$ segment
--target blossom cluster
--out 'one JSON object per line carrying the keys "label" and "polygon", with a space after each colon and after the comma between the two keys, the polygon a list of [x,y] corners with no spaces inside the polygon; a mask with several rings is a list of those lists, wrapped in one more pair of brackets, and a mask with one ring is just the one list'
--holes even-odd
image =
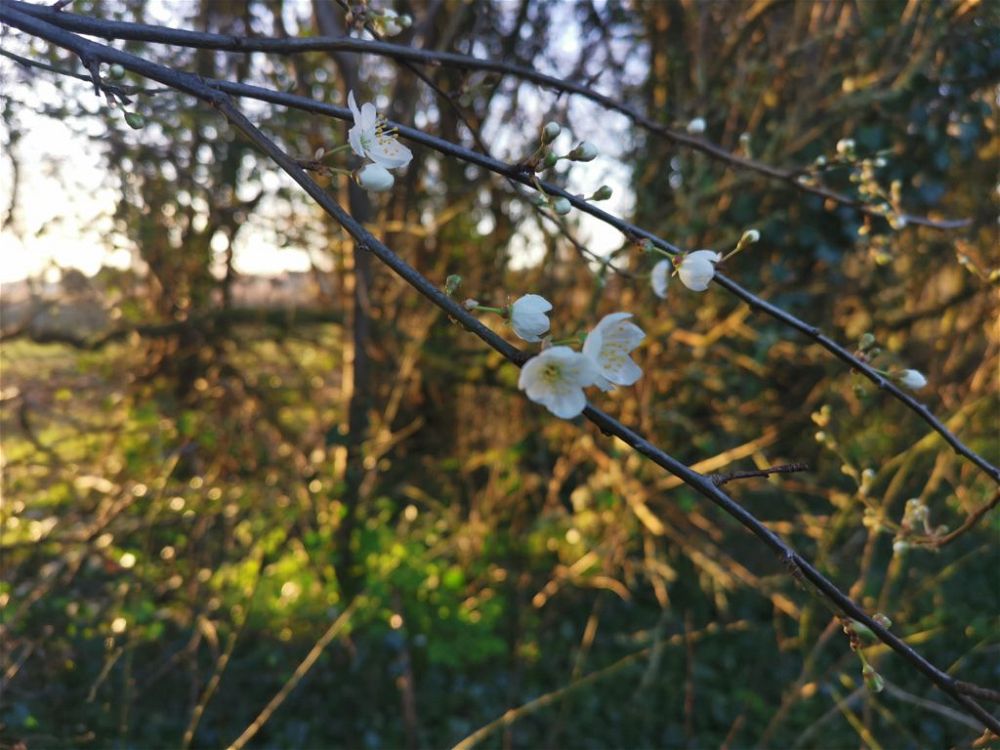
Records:
{"label": "blossom cluster", "polygon": [[[587,405],[584,389],[593,385],[607,392],[615,387],[633,385],[642,376],[642,371],[629,354],[645,339],[645,333],[630,320],[631,313],[617,312],[605,316],[587,335],[581,352],[563,344],[548,346],[524,365],[517,385],[533,401],[543,405],[557,417],[568,419],[578,416]],[[515,301],[509,308],[509,319],[514,332],[525,341],[540,342],[550,326],[547,314],[552,308],[552,304],[539,295],[528,294]]]}

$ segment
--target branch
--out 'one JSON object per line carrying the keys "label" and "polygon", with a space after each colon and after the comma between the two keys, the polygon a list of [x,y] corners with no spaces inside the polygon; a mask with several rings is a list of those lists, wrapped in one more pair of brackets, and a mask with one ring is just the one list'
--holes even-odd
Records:
{"label": "branch", "polygon": [[[229,98],[197,76],[165,67],[127,53],[88,41],[17,11],[12,0],[0,0],[0,20],[83,56],[118,63],[142,75],[190,94],[212,105],[259,149],[274,160],[322,209],[342,226],[353,238],[431,302],[514,364],[521,366],[530,357],[492,331],[375,237],[352,217],[287,154],[234,107]],[[616,436],[635,450],[676,476],[738,521],[780,557],[785,565],[798,577],[808,580],[820,594],[846,615],[864,624],[884,643],[991,730],[1000,734],[1000,721],[958,689],[956,680],[928,661],[911,647],[876,621],[783,540],[705,476],[694,471],[657,447],[641,435],[595,407],[588,405],[583,414],[605,434]]]}
{"label": "branch", "polygon": [[[526,67],[449,52],[421,49],[384,42],[346,37],[317,36],[304,38],[247,37],[167,28],[149,25],[98,19],[55,11],[45,7],[9,0],[12,7],[65,29],[105,38],[158,43],[195,48],[244,53],[259,52],[281,54],[295,54],[320,51],[338,51],[377,55],[390,58],[406,64],[411,62],[435,66],[447,65],[464,70],[488,71],[513,76],[556,91],[581,96],[607,109],[624,115],[641,127],[679,145],[699,151],[720,162],[785,183],[797,190],[856,209],[870,217],[885,218],[881,212],[858,199],[823,186],[803,184],[797,180],[803,171],[798,168],[778,168],[750,158],[741,157],[708,140],[669,128],[647,116],[634,107],[597,92],[590,86],[561,79]],[[970,224],[971,220],[935,220],[925,217],[902,214],[907,223],[942,230],[961,228]],[[419,76],[439,93],[450,99],[425,77]]]}
{"label": "branch", "polygon": [[772,466],[761,470],[749,471],[741,471],[724,474],[717,474],[709,475],[708,478],[717,486],[721,486],[731,481],[747,478],[762,477],[767,477],[773,474],[779,474],[800,472],[809,470],[809,466],[804,463],[794,463],[792,464]]}
{"label": "branch", "polygon": [[982,518],[1000,503],[1000,492],[997,492],[992,499],[968,515],[964,522],[956,530],[941,536],[931,536],[913,538],[914,543],[933,548],[939,548],[952,542],[976,526]]}

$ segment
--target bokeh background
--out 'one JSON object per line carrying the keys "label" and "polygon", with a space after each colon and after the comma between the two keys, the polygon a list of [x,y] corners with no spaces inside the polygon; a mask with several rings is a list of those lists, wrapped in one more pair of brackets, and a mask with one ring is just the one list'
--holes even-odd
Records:
{"label": "bokeh background", "polygon": [[[2,531],[3,678],[0,743],[12,747],[222,747],[234,742],[284,686],[293,687],[247,746],[378,748],[449,747],[482,727],[482,747],[943,747],[968,744],[982,732],[909,666],[877,646],[866,652],[888,685],[873,696],[832,612],[728,516],[590,424],[559,421],[516,391],[517,372],[366,255],[212,110],[172,91],[135,96],[146,127],[134,129],[84,82],[23,65],[0,57],[3,85]],[[393,119],[477,149],[469,123],[497,157],[513,162],[531,153],[543,121],[562,123],[561,147],[588,138],[602,154],[587,166],[561,163],[551,179],[581,193],[612,185],[611,210],[683,247],[727,250],[752,226],[763,239],[727,263],[727,273],[752,291],[811,322],[850,348],[867,332],[879,342],[881,366],[919,368],[930,383],[918,396],[973,449],[998,462],[997,173],[998,6],[967,0],[572,2],[423,0],[395,5],[415,21],[393,41],[499,59],[589,84],[674,128],[700,116],[713,143],[774,165],[807,167],[853,138],[857,162],[808,175],[854,195],[863,159],[885,159],[871,179],[912,215],[971,220],[962,228],[897,227],[674,144],[588,102],[506,76],[427,68],[446,100],[397,63],[368,55],[239,55],[124,42],[118,46],[174,67],[344,104],[349,87]],[[554,330],[571,336],[610,311],[629,310],[649,337],[637,354],[644,379],[594,401],[677,457],[707,473],[806,461],[808,472],[728,484],[735,497],[933,662],[964,680],[996,686],[1000,651],[997,514],[941,549],[892,550],[907,499],[923,500],[934,527],[955,528],[996,489],[913,414],[810,342],[717,288],[656,299],[645,277],[653,261],[615,232],[573,213],[561,229],[504,179],[411,144],[415,158],[388,196],[365,196],[331,175],[323,183],[385,242],[436,283],[461,274],[460,294],[496,306],[530,291],[554,301]],[[249,36],[342,33],[344,9],[325,0],[79,2],[67,11]],[[345,142],[345,123],[254,102],[241,102],[249,117],[301,159]],[[6,29],[3,50],[78,72],[72,55]],[[319,658],[307,673],[298,668],[311,649]],[[621,274],[593,260],[613,256]],[[160,88],[126,74],[124,84]]]}

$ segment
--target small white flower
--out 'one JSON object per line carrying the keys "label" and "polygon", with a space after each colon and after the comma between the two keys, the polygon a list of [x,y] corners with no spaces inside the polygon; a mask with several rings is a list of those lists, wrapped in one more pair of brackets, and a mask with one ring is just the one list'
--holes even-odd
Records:
{"label": "small white flower", "polygon": [[539,295],[529,294],[518,299],[511,305],[510,322],[517,336],[528,342],[537,342],[541,340],[541,335],[548,331],[551,326],[546,313],[552,309],[552,304]]}
{"label": "small white flower", "polygon": [[690,120],[686,127],[688,133],[695,135],[701,134],[705,132],[707,124],[704,118],[700,117],[693,118],[695,119]]}
{"label": "small white flower", "polygon": [[348,103],[354,118],[354,125],[349,131],[348,136],[351,147],[358,156],[369,159],[385,169],[392,169],[406,166],[412,160],[412,154],[408,148],[399,143],[394,133],[387,130],[385,120],[377,114],[375,107],[372,103],[366,103],[359,109],[356,104],[353,91],[348,94]]}
{"label": "small white flower", "polygon": [[604,391],[611,391],[615,385],[628,386],[637,382],[642,375],[642,369],[630,358],[629,353],[640,344],[646,334],[636,325],[628,320],[633,315],[623,312],[606,315],[588,334],[583,347],[583,354],[591,359],[599,374],[595,384]]}
{"label": "small white flower", "polygon": [[519,389],[524,390],[529,399],[544,406],[557,417],[568,419],[578,416],[586,406],[586,398],[583,389],[593,384],[599,376],[590,358],[566,346],[557,346],[546,349],[523,365],[518,382]]}
{"label": "small white flower", "polygon": [[912,369],[905,369],[897,376],[901,384],[913,390],[919,390],[927,385],[927,381],[923,374],[916,370]]}
{"label": "small white flower", "polygon": [[388,36],[394,36],[398,34],[404,29],[400,22],[398,14],[392,9],[382,10],[381,21],[383,29],[383,33]]}
{"label": "small white flower", "polygon": [[718,253],[710,250],[698,250],[684,255],[678,266],[678,274],[683,284],[693,291],[702,291],[706,290],[715,273],[715,264],[719,262],[722,256]]}
{"label": "small white flower", "polygon": [[654,265],[651,275],[651,284],[654,292],[660,299],[666,299],[670,275],[673,268],[671,261],[667,259],[663,259]]}
{"label": "small white flower", "polygon": [[393,186],[394,182],[394,177],[386,168],[378,164],[370,163],[364,166],[355,172],[355,179],[362,188],[374,192],[382,192],[390,190]]}

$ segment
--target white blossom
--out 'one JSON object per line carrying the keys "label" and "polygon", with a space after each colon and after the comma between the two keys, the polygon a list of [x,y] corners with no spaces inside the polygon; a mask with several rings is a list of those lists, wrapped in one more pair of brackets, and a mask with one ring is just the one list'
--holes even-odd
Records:
{"label": "white blossom", "polygon": [[898,374],[898,379],[901,384],[913,390],[919,390],[927,385],[927,381],[924,375],[919,371],[912,369],[907,369]]}
{"label": "white blossom", "polygon": [[678,275],[685,286],[694,291],[702,291],[706,290],[715,273],[715,265],[720,261],[722,256],[718,253],[710,250],[698,250],[684,255],[678,266]]}
{"label": "white blossom", "polygon": [[388,36],[394,36],[399,34],[403,30],[403,26],[400,22],[398,14],[393,9],[382,10],[381,19],[383,33]]}
{"label": "white blossom", "polygon": [[382,192],[390,190],[394,184],[394,177],[386,168],[378,164],[370,163],[364,166],[355,172],[355,178],[357,182],[363,189],[375,192]]}
{"label": "white blossom", "polygon": [[586,406],[586,399],[583,388],[593,385],[599,376],[592,359],[566,346],[556,346],[546,349],[523,365],[518,382],[519,389],[524,390],[529,399],[544,406],[557,417],[568,419],[578,416]]}
{"label": "white blossom", "polygon": [[605,316],[588,334],[583,347],[583,354],[592,360],[599,374],[595,384],[605,391],[610,391],[617,385],[628,386],[637,382],[642,375],[642,369],[630,358],[629,353],[640,344],[646,334],[636,325],[628,320],[633,315],[623,312],[617,312]]}
{"label": "white blossom", "polygon": [[541,335],[548,331],[551,326],[546,313],[552,309],[552,304],[539,295],[529,294],[521,297],[511,305],[510,322],[517,336],[528,342],[537,342],[541,340]]}
{"label": "white blossom", "polygon": [[701,117],[696,117],[688,122],[686,128],[688,133],[696,135],[704,133],[707,126],[705,119]]}
{"label": "white blossom", "polygon": [[673,268],[671,261],[667,259],[663,259],[654,265],[651,274],[651,284],[654,292],[660,299],[666,299],[670,275]]}
{"label": "white blossom", "polygon": [[348,94],[348,104],[353,114],[354,124],[348,134],[350,145],[357,155],[368,159],[386,169],[405,167],[412,160],[412,154],[408,148],[398,142],[395,133],[388,130],[385,120],[377,114],[375,107],[372,103],[364,103],[359,110],[356,104],[353,91]]}

